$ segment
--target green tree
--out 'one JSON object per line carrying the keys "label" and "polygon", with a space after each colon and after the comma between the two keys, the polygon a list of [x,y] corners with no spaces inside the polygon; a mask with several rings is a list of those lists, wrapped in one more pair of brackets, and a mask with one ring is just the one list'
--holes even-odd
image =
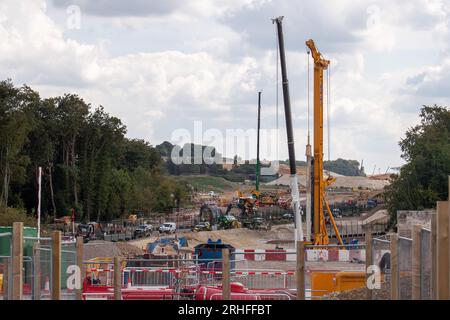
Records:
{"label": "green tree", "polygon": [[81,162],[79,168],[82,183],[81,190],[83,201],[83,211],[86,216],[86,220],[90,220],[93,212],[96,212],[96,220],[99,221],[106,213],[107,204],[110,197],[111,189],[112,170],[117,164],[117,159],[120,154],[120,147],[123,142],[126,130],[119,119],[108,115],[101,106],[90,114],[81,130],[82,134],[80,139],[79,150],[81,156]]}
{"label": "green tree", "polygon": [[[38,93],[26,86],[16,88],[10,80],[0,81],[0,214],[3,221],[33,219],[32,214],[36,212],[37,194],[37,167],[43,168],[41,211],[44,219],[69,215],[75,207],[78,220],[109,220],[136,210],[149,212],[154,211],[164,211],[183,204],[187,198],[185,186],[175,182],[165,174],[163,163],[159,152],[149,143],[143,140],[125,138],[126,128],[119,119],[111,116],[101,106],[92,111],[89,104],[77,95],[71,94],[45,99],[41,99]],[[201,170],[205,172],[216,169],[205,165]],[[167,153],[171,144],[166,143],[163,148]]]}
{"label": "green tree", "polygon": [[425,106],[421,109],[420,118],[420,124],[408,130],[404,139],[401,140],[399,144],[402,152],[402,157],[407,163],[402,167],[398,176],[394,178],[392,184],[385,189],[385,196],[391,216],[391,222],[394,226],[396,222],[396,214],[397,210],[421,210],[427,208],[432,208],[436,206],[436,201],[448,199],[448,177],[450,174],[450,110],[445,107],[435,106]]}
{"label": "green tree", "polygon": [[359,162],[355,160],[348,160],[340,158],[338,158],[338,159],[330,161],[324,161],[324,169],[327,170],[343,175],[348,176],[365,176],[365,173],[361,171]]}
{"label": "green tree", "polygon": [[57,106],[56,115],[58,134],[60,141],[59,145],[60,149],[59,153],[60,159],[58,167],[62,172],[64,184],[60,184],[61,192],[65,193],[63,206],[67,208],[72,207],[78,207],[78,198],[79,194],[78,185],[78,179],[77,156],[76,147],[83,127],[89,114],[90,105],[86,103],[83,99],[76,95],[71,94],[67,94],[62,97],[55,98]]}
{"label": "green tree", "polygon": [[[10,204],[9,201],[11,197],[10,191],[12,183],[19,187],[26,182],[26,169],[29,163],[29,157],[24,153],[22,149],[26,142],[32,125],[32,120],[27,108],[39,101],[39,96],[28,87],[19,88],[15,88],[10,80],[0,82],[0,172],[1,184],[0,203],[6,207]],[[13,204],[19,204],[19,198],[16,198]]]}

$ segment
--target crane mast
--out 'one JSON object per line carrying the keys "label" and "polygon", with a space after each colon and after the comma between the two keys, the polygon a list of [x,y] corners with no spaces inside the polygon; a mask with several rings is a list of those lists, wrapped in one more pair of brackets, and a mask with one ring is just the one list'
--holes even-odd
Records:
{"label": "crane mast", "polygon": [[298,185],[298,180],[296,172],[296,167],[294,143],[291,109],[286,63],[282,24],[283,16],[271,20],[277,25],[278,42],[280,55],[280,62],[282,74],[283,94],[284,105],[286,125],[289,157],[290,173],[290,185],[295,217],[295,241],[303,241],[303,231],[300,210],[300,201]]}
{"label": "crane mast", "polygon": [[335,179],[329,176],[325,181],[323,177],[323,101],[324,103],[323,76],[324,71],[328,68],[330,61],[323,58],[321,54],[316,47],[313,39],[306,40],[306,46],[310,49],[314,63],[314,130],[313,153],[313,183],[312,194],[313,222],[314,244],[319,245],[325,245],[329,244],[329,238],[326,229],[324,214],[324,204],[325,204],[332,224],[334,228],[336,236],[340,244],[342,244],[342,240],[329,207],[325,200],[325,187],[331,184]]}
{"label": "crane mast", "polygon": [[256,191],[259,197],[260,174],[261,170],[260,166],[260,123],[261,103],[261,92],[259,92],[258,95],[258,111],[257,115],[258,119],[257,122],[257,154],[256,173],[256,184],[255,182]]}

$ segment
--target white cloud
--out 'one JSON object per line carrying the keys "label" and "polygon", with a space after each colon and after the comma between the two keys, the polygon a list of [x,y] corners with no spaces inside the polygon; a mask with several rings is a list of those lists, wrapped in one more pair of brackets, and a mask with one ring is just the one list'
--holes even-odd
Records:
{"label": "white cloud", "polygon": [[[10,77],[18,84],[27,83],[45,96],[74,92],[79,94],[94,105],[103,104],[108,112],[123,119],[131,136],[145,138],[154,144],[170,138],[171,132],[178,128],[192,129],[193,120],[203,120],[205,128],[243,128],[256,126],[256,99],[258,90],[263,90],[263,128],[275,128],[275,31],[269,19],[279,14],[287,16],[284,21],[291,96],[296,132],[297,159],[303,159],[306,130],[306,59],[304,40],[313,37],[324,56],[332,61],[332,157],[365,158],[366,167],[398,165],[400,161],[397,143],[404,131],[418,120],[417,110],[424,103],[449,104],[450,97],[448,88],[450,67],[449,5],[442,0],[387,1],[335,1],[331,7],[326,0],[312,3],[285,0],[209,1],[171,2],[168,7],[152,8],[150,3],[138,1],[147,11],[137,12],[130,10],[121,14],[118,1],[110,11],[98,1],[95,5],[79,0],[84,15],[81,31],[70,31],[65,28],[65,11],[49,6],[47,16],[42,9],[42,1],[19,1],[5,0],[0,3],[0,78]],[[286,158],[283,105],[280,88],[280,143],[281,158]]]}

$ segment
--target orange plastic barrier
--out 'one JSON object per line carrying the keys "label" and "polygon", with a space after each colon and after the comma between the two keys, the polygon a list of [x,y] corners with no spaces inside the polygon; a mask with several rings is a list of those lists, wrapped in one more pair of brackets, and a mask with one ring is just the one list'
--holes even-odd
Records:
{"label": "orange plastic barrier", "polygon": [[311,272],[311,293],[312,299],[321,297],[330,293],[335,292],[339,292],[365,287],[366,283],[366,276],[364,272]]}

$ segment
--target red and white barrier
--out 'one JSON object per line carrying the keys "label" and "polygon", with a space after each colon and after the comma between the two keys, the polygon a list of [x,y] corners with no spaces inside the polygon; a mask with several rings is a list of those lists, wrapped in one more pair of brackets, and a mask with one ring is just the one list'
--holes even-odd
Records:
{"label": "red and white barrier", "polygon": [[[126,268],[128,269],[123,269],[120,271],[125,272],[129,272],[134,273],[141,272],[145,273],[149,272],[156,273],[180,273],[184,271],[177,269],[156,269],[136,268]],[[92,272],[106,272],[106,273],[110,272],[114,272],[114,270],[112,269],[100,269],[92,268],[87,270],[87,272],[91,273]]]}
{"label": "red and white barrier", "polygon": [[[121,271],[127,271],[132,273],[141,272],[169,273],[180,273],[184,272],[195,273],[208,274],[217,275],[222,274],[222,271],[208,270],[199,271],[195,270],[189,270],[165,269],[138,269],[132,268],[134,269],[124,269]],[[232,271],[229,273],[236,275],[295,275],[295,271],[288,271],[284,272],[276,271]],[[87,272],[113,272],[113,269],[88,269]],[[127,286],[130,287],[131,281],[129,277]]]}
{"label": "red and white barrier", "polygon": [[[365,249],[343,249],[339,250],[333,249],[308,249],[306,252],[306,261],[314,262],[315,261],[324,261],[347,262],[358,260],[359,261],[365,261]],[[235,249],[235,259],[238,260],[261,261],[296,261],[295,249],[278,250],[268,249]]]}

